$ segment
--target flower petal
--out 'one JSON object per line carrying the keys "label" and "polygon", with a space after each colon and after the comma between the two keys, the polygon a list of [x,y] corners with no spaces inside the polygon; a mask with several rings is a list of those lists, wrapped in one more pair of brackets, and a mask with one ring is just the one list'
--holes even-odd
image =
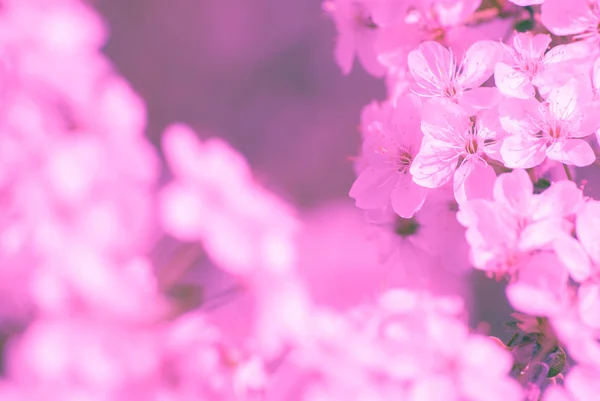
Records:
{"label": "flower petal", "polygon": [[403,174],[392,191],[391,198],[392,208],[399,216],[407,219],[412,217],[417,211],[421,209],[426,198],[427,190],[426,188],[420,186],[414,182],[409,174]]}
{"label": "flower petal", "polygon": [[590,257],[596,264],[600,265],[600,202],[596,201],[588,201],[583,208],[578,214],[576,222],[576,230],[579,241]]}
{"label": "flower petal", "polygon": [[463,88],[474,88],[478,87],[491,77],[494,72],[494,66],[502,57],[502,50],[498,42],[486,40],[482,40],[471,45],[465,54],[465,57],[462,63],[462,73],[458,80]]}
{"label": "flower petal", "polygon": [[533,185],[529,176],[524,170],[515,170],[510,173],[501,174],[497,180],[493,190],[494,198],[496,201],[503,204],[516,214],[525,215],[529,213],[530,204],[533,196]]}
{"label": "flower petal", "polygon": [[589,258],[579,241],[567,234],[560,234],[555,240],[553,246],[558,257],[567,268],[571,276],[575,281],[580,282],[585,281],[591,275],[591,266]]}
{"label": "flower petal", "polygon": [[546,145],[544,140],[527,135],[512,135],[505,138],[503,141],[501,149],[501,155],[506,167],[511,168],[531,168],[539,165],[546,159]]}
{"label": "flower petal", "polygon": [[546,155],[551,159],[563,163],[580,167],[587,166],[591,164],[595,161],[596,157],[590,145],[585,140],[579,139],[571,139],[555,143],[546,149]]}
{"label": "flower petal", "polygon": [[535,94],[535,90],[531,82],[526,74],[511,67],[503,63],[497,63],[495,67],[495,71],[494,73],[496,86],[501,93],[507,96],[522,99],[527,99],[532,98]]}
{"label": "flower petal", "polygon": [[410,171],[415,182],[420,185],[427,188],[436,188],[441,186],[448,182],[456,169],[457,161],[456,156],[451,149],[447,149],[447,144],[441,141],[429,140],[424,140],[421,149],[411,164]]}
{"label": "flower petal", "polygon": [[460,204],[473,199],[491,199],[496,175],[492,167],[471,159],[463,163],[456,171],[454,175],[454,192],[456,200]]}
{"label": "flower petal", "polygon": [[357,207],[364,209],[374,209],[386,206],[389,202],[391,192],[397,179],[394,175],[398,173],[384,169],[380,169],[368,167],[360,173],[350,189],[349,196],[355,199]]}

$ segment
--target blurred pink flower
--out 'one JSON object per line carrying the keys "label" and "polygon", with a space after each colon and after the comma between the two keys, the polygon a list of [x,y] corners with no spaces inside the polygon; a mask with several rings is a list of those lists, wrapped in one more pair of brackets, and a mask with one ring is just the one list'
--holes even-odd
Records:
{"label": "blurred pink flower", "polygon": [[167,160],[176,180],[163,189],[161,197],[161,218],[166,231],[181,239],[201,241],[211,258],[224,269],[238,275],[247,276],[259,269],[283,272],[289,270],[294,262],[293,238],[296,222],[289,208],[278,199],[255,183],[245,159],[218,138],[201,143],[191,129],[182,125],[172,125],[164,132],[163,145]]}

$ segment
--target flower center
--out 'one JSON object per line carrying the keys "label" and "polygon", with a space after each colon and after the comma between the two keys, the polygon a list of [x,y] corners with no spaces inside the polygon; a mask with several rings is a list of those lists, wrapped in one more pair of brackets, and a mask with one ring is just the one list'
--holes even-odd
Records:
{"label": "flower center", "polygon": [[471,136],[471,137],[467,139],[467,142],[465,148],[466,152],[471,155],[477,154],[479,146],[478,140],[475,136]]}
{"label": "flower center", "polygon": [[412,162],[412,155],[407,151],[403,149],[398,150],[398,155],[395,161],[396,163],[397,171],[401,173],[406,173],[408,170]]}
{"label": "flower center", "polygon": [[530,60],[524,60],[524,61],[520,69],[531,77],[535,76],[539,71],[540,60],[534,60],[528,59]]}
{"label": "flower center", "polygon": [[417,233],[420,227],[420,225],[415,218],[406,219],[401,217],[397,217],[395,225],[395,233],[402,237],[408,237],[413,235]]}
{"label": "flower center", "polygon": [[454,84],[455,83],[449,83],[448,86],[446,86],[443,92],[444,96],[451,98],[455,97],[457,94],[457,90]]}
{"label": "flower center", "polygon": [[560,125],[557,125],[549,127],[548,134],[551,138],[555,139],[559,139],[561,136],[563,132],[562,126]]}

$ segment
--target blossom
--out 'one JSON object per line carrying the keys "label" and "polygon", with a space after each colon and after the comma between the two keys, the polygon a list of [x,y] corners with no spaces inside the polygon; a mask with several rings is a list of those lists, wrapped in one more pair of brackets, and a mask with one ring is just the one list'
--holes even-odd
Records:
{"label": "blossom", "polygon": [[554,246],[561,261],[567,268],[572,278],[577,282],[581,283],[577,292],[579,313],[583,322],[595,328],[600,328],[600,249],[598,245],[598,222],[600,218],[600,201],[587,201],[579,210],[577,214],[575,231],[577,239],[566,233],[556,239]]}
{"label": "blossom", "polygon": [[487,157],[498,158],[496,146],[502,132],[493,112],[483,111],[474,118],[474,122],[461,107],[446,99],[433,99],[423,106],[421,126],[424,134],[421,149],[413,161],[410,170],[414,181],[418,184],[430,188],[436,188],[442,186],[454,176],[454,190],[456,198],[459,202],[476,197],[487,196],[491,191],[495,175],[493,168],[486,161]]}
{"label": "blossom", "polygon": [[561,234],[570,232],[572,225],[568,219],[576,212],[582,201],[581,191],[570,181],[560,181],[553,184],[540,195],[533,194],[533,185],[524,170],[517,170],[499,176],[494,186],[494,200],[477,199],[461,204],[457,218],[467,229],[466,237],[471,247],[471,257],[474,267],[501,274],[512,274],[528,261],[532,251],[552,248],[553,243]]}
{"label": "blossom", "polygon": [[[293,352],[284,372],[302,382],[303,399],[313,400],[345,396],[355,400],[359,396],[374,400],[397,398],[412,400],[457,400],[466,398],[474,400],[518,400],[522,396],[519,386],[506,375],[512,364],[512,358],[491,339],[469,333],[461,319],[462,305],[454,298],[434,298],[423,294],[402,290],[384,292],[374,304],[366,305],[343,315],[324,312],[314,316],[314,334],[303,347]],[[491,358],[497,362],[491,370],[486,362]],[[337,338],[345,338],[344,344],[338,342]],[[279,397],[289,399],[287,392]]]}
{"label": "blossom", "polygon": [[408,55],[408,65],[414,80],[414,92],[420,96],[428,98],[437,98],[448,99],[459,102],[470,110],[474,110],[493,106],[499,99],[495,94],[495,88],[479,88],[494,73],[494,66],[501,56],[499,48],[495,42],[489,41],[479,41],[473,44],[466,52],[463,61],[457,60],[451,50],[433,41],[423,43]]}
{"label": "blossom", "polygon": [[542,163],[546,157],[562,163],[578,166],[585,166],[591,164],[595,159],[594,152],[590,146],[583,138],[595,132],[600,126],[600,117],[593,111],[594,105],[591,98],[591,91],[581,86],[577,80],[572,80],[563,86],[552,90],[545,102],[540,103],[533,99],[526,100],[512,99],[506,99],[499,107],[501,125],[510,135],[503,140],[501,154],[506,166],[512,168],[529,168],[534,167]]}
{"label": "blossom", "polygon": [[576,224],[576,230],[577,240],[570,235],[561,236],[556,242],[555,247],[561,259],[569,269],[573,279],[579,282],[584,282],[593,277],[600,279],[600,248],[597,242],[599,231],[598,224],[600,217],[600,202],[594,201],[587,201],[577,213]]}
{"label": "blossom", "polygon": [[355,53],[366,71],[375,76],[382,76],[385,72],[385,68],[378,61],[374,46],[376,40],[379,32],[379,27],[373,20],[369,7],[369,2],[352,0],[336,0],[324,2],[324,9],[333,16],[339,33],[335,51],[336,60],[346,75],[351,72]]}
{"label": "blossom", "polygon": [[395,212],[402,217],[409,218],[420,208],[425,200],[426,189],[416,184],[413,180],[409,171],[414,158],[419,150],[422,135],[420,129],[420,118],[418,110],[409,97],[400,97],[394,106],[385,103],[368,124],[367,130],[364,134],[364,140],[361,163],[362,168],[350,191],[350,196],[356,199],[356,206],[366,209],[374,209],[386,207],[390,202]]}
{"label": "blossom", "polygon": [[456,219],[456,211],[458,207],[454,198],[452,187],[448,185],[431,192],[420,211],[408,219],[396,215],[389,210],[374,211],[367,214],[369,221],[378,228],[373,233],[377,238],[382,260],[389,271],[389,285],[413,288],[426,288],[434,293],[445,294],[460,292],[461,284],[461,274],[470,267],[466,255],[467,247],[464,238],[464,229]]}
{"label": "blossom", "polygon": [[560,312],[569,304],[568,277],[568,271],[557,256],[551,252],[533,253],[520,268],[517,280],[509,285],[506,290],[508,299],[513,307],[532,316],[552,316]]}
{"label": "blossom", "polygon": [[535,94],[535,87],[542,89],[565,84],[572,75],[568,62],[578,58],[582,58],[585,49],[576,44],[562,45],[556,46],[548,50],[552,38],[546,34],[533,35],[529,33],[518,33],[514,35],[512,47],[504,46],[507,53],[504,62],[496,63],[494,75],[496,86],[504,95],[524,99],[532,98]]}
{"label": "blossom", "polygon": [[185,240],[199,240],[213,259],[225,269],[238,274],[250,274],[260,267],[274,271],[286,271],[291,268],[293,261],[292,237],[296,223],[288,207],[253,181],[247,162],[225,142],[215,139],[203,143],[197,140],[192,130],[185,125],[173,125],[166,130],[163,141],[167,159],[177,180],[163,190],[161,203],[163,224],[168,231]]}
{"label": "blossom", "polygon": [[559,0],[546,0],[542,7],[541,21],[547,27],[549,31],[556,35],[575,35],[579,38],[595,42],[598,40],[600,33],[598,29],[600,21],[600,5],[597,0],[575,0],[569,3]]}

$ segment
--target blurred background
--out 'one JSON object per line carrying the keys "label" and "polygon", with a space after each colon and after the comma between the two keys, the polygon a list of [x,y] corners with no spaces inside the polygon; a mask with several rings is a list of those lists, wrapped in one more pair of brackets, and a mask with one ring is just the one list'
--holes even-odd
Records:
{"label": "blurred background", "polygon": [[374,98],[384,99],[384,82],[370,77],[357,67],[351,75],[344,77],[334,61],[335,26],[321,9],[321,0],[286,1],[276,0],[179,0],[175,2],[163,0],[96,0],[96,5],[109,24],[111,35],[105,51],[123,75],[147,102],[149,119],[148,136],[157,144],[164,126],[175,121],[188,123],[205,137],[217,135],[223,137],[248,158],[256,173],[266,186],[278,191],[298,205],[313,206],[323,201],[346,196],[354,177],[349,156],[356,154],[360,145],[357,127],[362,107]]}
{"label": "blurred background", "polygon": [[[225,138],[248,159],[261,183],[308,213],[311,209],[320,218],[329,211],[316,211],[318,207],[337,201],[350,205],[348,217],[336,216],[339,228],[314,228],[309,233],[324,243],[320,249],[310,249],[341,269],[366,277],[363,269],[371,267],[362,255],[353,255],[351,249],[359,245],[340,236],[340,230],[348,231],[349,224],[357,230],[347,219],[355,220],[360,211],[352,209],[348,191],[355,177],[351,157],[358,153],[360,146],[359,122],[362,107],[374,99],[385,99],[384,82],[368,76],[357,63],[349,76],[343,76],[333,57],[336,34],[334,24],[322,10],[322,0],[285,1],[279,0],[130,0],[126,1],[96,0],[95,5],[108,23],[111,34],[105,52],[120,72],[146,101],[149,119],[148,136],[158,146],[162,130],[172,122],[184,122],[196,129],[202,137],[219,136]],[[465,297],[475,299],[470,318],[473,326],[485,318],[491,325],[493,334],[506,337],[502,327],[510,310],[505,300],[503,286],[476,272],[463,278]]]}

